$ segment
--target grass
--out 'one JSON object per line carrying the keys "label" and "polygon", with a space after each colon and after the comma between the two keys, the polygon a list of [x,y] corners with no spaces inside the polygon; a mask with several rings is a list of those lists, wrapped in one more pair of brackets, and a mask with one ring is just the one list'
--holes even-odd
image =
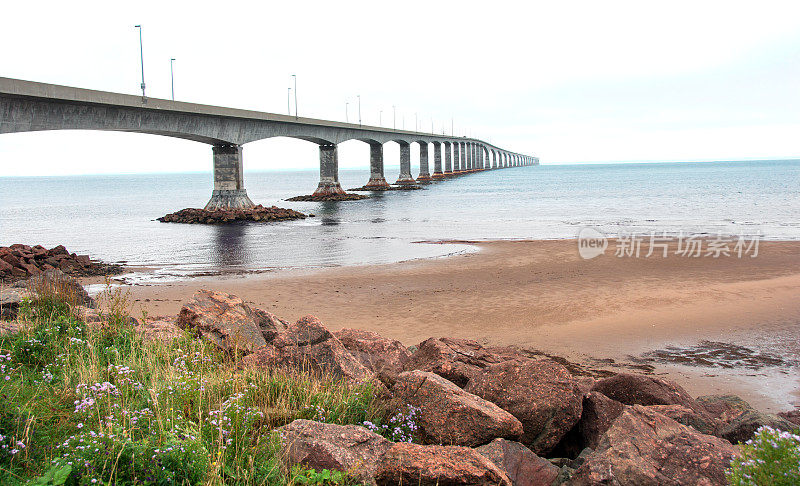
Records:
{"label": "grass", "polygon": [[186,334],[170,343],[143,340],[128,317],[126,295],[108,290],[103,297],[101,322],[87,324],[75,315],[76,299],[64,288],[41,288],[41,297],[35,304],[23,303],[19,316],[23,331],[0,338],[0,484],[234,484],[238,485],[355,484],[346,474],[297,468],[285,471],[279,460],[279,441],[273,429],[300,417],[338,424],[370,424],[388,434],[391,427],[380,427],[396,419],[398,411],[387,408],[370,384],[358,385],[304,372],[254,370],[242,367],[236,358],[222,354],[211,344]]}

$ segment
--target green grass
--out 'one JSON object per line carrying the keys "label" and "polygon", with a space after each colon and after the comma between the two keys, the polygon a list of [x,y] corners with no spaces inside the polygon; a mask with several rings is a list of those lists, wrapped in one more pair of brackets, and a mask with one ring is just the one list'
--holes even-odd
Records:
{"label": "green grass", "polygon": [[125,310],[126,296],[110,292],[104,294],[103,323],[86,324],[74,316],[71,298],[52,291],[35,305],[23,304],[19,319],[24,325],[21,333],[0,337],[0,484],[264,484],[354,484],[345,474],[296,468],[284,472],[278,459],[279,443],[273,429],[300,417],[338,424],[385,424],[398,413],[379,400],[371,384],[357,385],[303,372],[253,370],[241,367],[235,358],[221,354],[213,345],[185,334],[170,344],[143,340],[132,326]]}

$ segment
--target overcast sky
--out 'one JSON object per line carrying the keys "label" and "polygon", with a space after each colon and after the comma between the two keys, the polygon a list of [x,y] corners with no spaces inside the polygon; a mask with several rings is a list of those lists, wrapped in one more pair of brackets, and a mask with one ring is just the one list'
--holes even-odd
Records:
{"label": "overcast sky", "polygon": [[[452,121],[457,135],[469,134],[511,150],[536,155],[545,164],[563,163],[791,158],[800,156],[800,2],[676,1],[560,1],[469,2],[415,1],[149,2],[4,2],[0,43],[0,76],[133,94],[139,93],[140,72],[137,24],[143,24],[145,76],[148,96],[170,98],[170,58],[174,56],[176,100],[285,113],[292,73],[297,75],[299,115],[344,121],[348,101],[350,121],[357,120],[357,95],[361,94],[363,123],[374,124],[392,125],[392,107],[396,105],[396,124],[412,130],[417,116],[422,130],[450,131]],[[139,134],[64,131],[0,135],[0,176],[211,170],[211,148],[199,143]],[[290,139],[271,139],[245,145],[245,170],[318,168],[317,145]],[[368,145],[353,140],[340,146],[340,167],[368,167]],[[400,159],[395,143],[386,144],[387,166]]]}

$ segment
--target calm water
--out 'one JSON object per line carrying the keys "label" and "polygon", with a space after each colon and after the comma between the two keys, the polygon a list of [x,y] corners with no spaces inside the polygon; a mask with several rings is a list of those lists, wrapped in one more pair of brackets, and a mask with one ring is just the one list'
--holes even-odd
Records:
{"label": "calm water", "polygon": [[[252,201],[289,207],[318,216],[301,221],[272,224],[252,224],[209,227],[158,223],[156,217],[186,207],[202,207],[211,195],[211,175],[207,173],[107,176],[0,178],[0,245],[18,243],[66,246],[71,251],[90,254],[94,258],[153,267],[160,278],[215,272],[377,263],[439,256],[469,248],[462,245],[415,244],[420,240],[459,239],[574,238],[583,225],[592,225],[614,235],[621,230],[643,232],[753,234],[759,231],[766,239],[800,239],[800,161],[660,164],[620,164],[524,167],[473,174],[432,184],[424,190],[379,194],[368,200],[337,203],[289,203],[285,198],[314,191],[318,177],[317,171],[245,173],[245,183]],[[368,170],[342,170],[340,176],[344,188],[360,186],[368,180]],[[387,180],[396,178],[397,168],[387,168]]]}

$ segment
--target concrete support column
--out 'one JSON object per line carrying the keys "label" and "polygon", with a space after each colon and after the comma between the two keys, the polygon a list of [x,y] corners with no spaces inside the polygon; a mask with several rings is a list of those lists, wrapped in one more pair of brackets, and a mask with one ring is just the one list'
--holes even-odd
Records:
{"label": "concrete support column", "polygon": [[466,170],[470,171],[475,167],[473,166],[474,160],[474,147],[472,143],[466,143],[466,155],[467,153],[466,162]]}
{"label": "concrete support column", "polygon": [[320,163],[320,181],[317,188],[313,194],[315,196],[321,196],[341,194],[345,194],[345,191],[342,189],[338,179],[338,150],[336,144],[319,145]]}
{"label": "concrete support column", "polygon": [[453,150],[453,173],[457,173],[460,172],[461,149],[459,141],[452,144]]}
{"label": "concrete support column", "polygon": [[492,151],[492,169],[496,169],[498,166],[498,154],[496,151]]}
{"label": "concrete support column", "polygon": [[370,143],[370,178],[365,187],[382,188],[390,187],[385,179],[384,172],[383,144],[379,143]]}
{"label": "concrete support column", "polygon": [[248,196],[244,188],[243,177],[242,146],[231,144],[227,145],[212,146],[213,158],[213,165],[214,187],[211,198],[205,207],[206,210],[251,208],[255,206]]}
{"label": "concrete support column", "polygon": [[468,170],[468,144],[465,142],[461,144],[462,151],[461,158],[461,171],[463,172],[467,170]]}
{"label": "concrete support column", "polygon": [[482,146],[479,146],[480,155],[479,160],[479,167],[482,171],[486,169],[486,154],[485,147],[481,145]]}
{"label": "concrete support column", "polygon": [[434,171],[432,177],[435,178],[439,178],[443,177],[442,164],[442,142],[433,142],[434,154]]}
{"label": "concrete support column", "polygon": [[451,174],[453,171],[451,151],[453,144],[449,142],[444,142],[445,151],[444,170],[444,174]]}
{"label": "concrete support column", "polygon": [[400,148],[400,174],[398,179],[395,184],[403,184],[401,185],[415,184],[416,182],[411,174],[410,155],[410,144],[406,142],[399,142]]}
{"label": "concrete support column", "polygon": [[419,147],[420,159],[420,169],[419,175],[417,179],[418,182],[426,182],[431,180],[429,169],[428,155],[429,155],[428,143],[424,142],[418,142]]}

